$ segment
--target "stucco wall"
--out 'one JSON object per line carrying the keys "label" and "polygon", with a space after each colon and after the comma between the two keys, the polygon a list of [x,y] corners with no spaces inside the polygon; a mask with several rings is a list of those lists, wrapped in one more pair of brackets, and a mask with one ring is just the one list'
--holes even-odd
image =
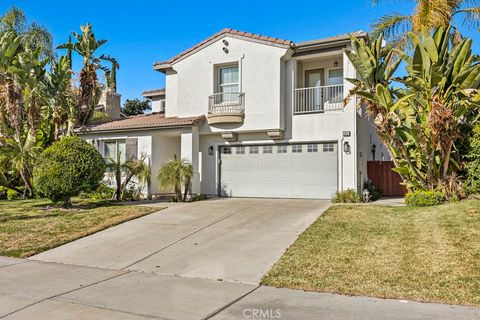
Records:
{"label": "stucco wall", "polygon": [[[152,137],[149,132],[133,131],[131,132],[105,133],[101,133],[80,135],[80,138],[84,139],[90,142],[94,139],[100,153],[104,156],[104,142],[112,140],[124,140],[130,138],[137,138],[137,159],[145,155],[148,157],[145,161],[147,161],[150,166],[152,162]],[[150,191],[147,185],[141,186],[143,193],[147,194]]]}
{"label": "stucco wall", "polygon": [[165,97],[163,96],[155,96],[151,98],[151,108],[152,112],[164,112],[164,106],[162,106],[162,101],[165,101]]}
{"label": "stucco wall", "polygon": [[166,192],[171,191],[160,187],[157,178],[158,173],[162,165],[167,161],[173,158],[174,154],[179,158],[181,157],[180,150],[180,136],[177,134],[170,131],[165,130],[165,132],[157,131],[152,133],[152,159],[151,172],[152,176],[151,183],[151,194]]}
{"label": "stucco wall", "polygon": [[[245,93],[245,119],[243,125],[233,126],[201,127],[204,132],[208,131],[217,132],[223,130],[263,130],[268,128],[275,129],[280,128],[280,110],[281,98],[282,64],[281,57],[285,55],[288,50],[276,47],[230,37],[226,37],[217,41],[172,66],[175,71],[168,71],[166,78],[167,100],[166,116],[195,116],[208,113],[208,96],[215,92],[215,71],[219,64],[238,63],[241,92]],[[228,43],[228,53],[223,52],[224,38]]]}

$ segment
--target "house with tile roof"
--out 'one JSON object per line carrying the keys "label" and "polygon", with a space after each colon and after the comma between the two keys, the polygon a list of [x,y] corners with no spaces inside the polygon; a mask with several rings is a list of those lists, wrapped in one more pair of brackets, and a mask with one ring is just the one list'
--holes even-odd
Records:
{"label": "house with tile roof", "polygon": [[[104,156],[112,157],[121,152],[125,158],[146,156],[155,178],[163,163],[175,155],[191,162],[194,169],[192,192],[212,196],[301,198],[328,199],[338,190],[353,189],[360,190],[363,182],[367,177],[367,162],[375,158],[388,160],[388,155],[354,97],[346,99],[352,85],[345,79],[357,77],[356,72],[343,51],[350,46],[350,34],[342,35],[300,43],[231,29],[225,29],[168,60],[154,63],[153,69],[165,75],[166,88],[144,92],[143,96],[152,100],[152,113],[88,126],[81,131],[81,136],[97,146]],[[150,194],[157,194],[165,192],[154,178],[144,191]],[[367,37],[366,33],[358,31],[350,33],[357,37]]]}

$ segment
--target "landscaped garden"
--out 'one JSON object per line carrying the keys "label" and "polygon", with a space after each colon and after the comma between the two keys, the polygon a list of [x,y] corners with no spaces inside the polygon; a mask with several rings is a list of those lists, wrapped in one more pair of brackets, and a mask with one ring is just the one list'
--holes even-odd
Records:
{"label": "landscaped garden", "polygon": [[66,209],[54,206],[49,200],[33,200],[0,201],[0,256],[27,257],[88,235],[129,220],[160,210],[160,208],[114,203],[103,200],[83,200],[77,199],[73,203],[73,207]]}
{"label": "landscaped garden", "polygon": [[366,205],[337,205],[329,209],[313,224],[308,228],[273,267],[263,280],[263,284],[273,286],[345,294],[480,306],[480,200],[467,200],[460,202],[425,208],[397,207]]}

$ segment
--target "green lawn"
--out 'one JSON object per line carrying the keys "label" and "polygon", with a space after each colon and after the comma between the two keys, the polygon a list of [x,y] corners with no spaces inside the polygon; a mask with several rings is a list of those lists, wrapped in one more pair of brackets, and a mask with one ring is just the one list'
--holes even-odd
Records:
{"label": "green lawn", "polygon": [[160,208],[130,205],[115,204],[104,201],[83,200],[74,202],[74,208],[67,210],[55,207],[47,200],[23,200],[19,201],[0,201],[0,256],[27,257],[32,255],[99,231],[126,221],[160,210]]}
{"label": "green lawn", "polygon": [[471,200],[458,203],[426,208],[414,208],[359,205],[341,205],[332,207],[303,233],[262,280],[262,284],[267,285],[317,291],[391,298],[480,306],[480,201]]}

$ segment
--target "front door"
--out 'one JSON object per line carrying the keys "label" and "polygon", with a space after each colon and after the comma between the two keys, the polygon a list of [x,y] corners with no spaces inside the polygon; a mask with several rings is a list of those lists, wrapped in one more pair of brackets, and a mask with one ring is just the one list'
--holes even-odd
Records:
{"label": "front door", "polygon": [[323,111],[323,89],[324,69],[318,69],[316,70],[310,70],[306,71],[306,85],[309,89],[310,100],[313,101],[313,111]]}

